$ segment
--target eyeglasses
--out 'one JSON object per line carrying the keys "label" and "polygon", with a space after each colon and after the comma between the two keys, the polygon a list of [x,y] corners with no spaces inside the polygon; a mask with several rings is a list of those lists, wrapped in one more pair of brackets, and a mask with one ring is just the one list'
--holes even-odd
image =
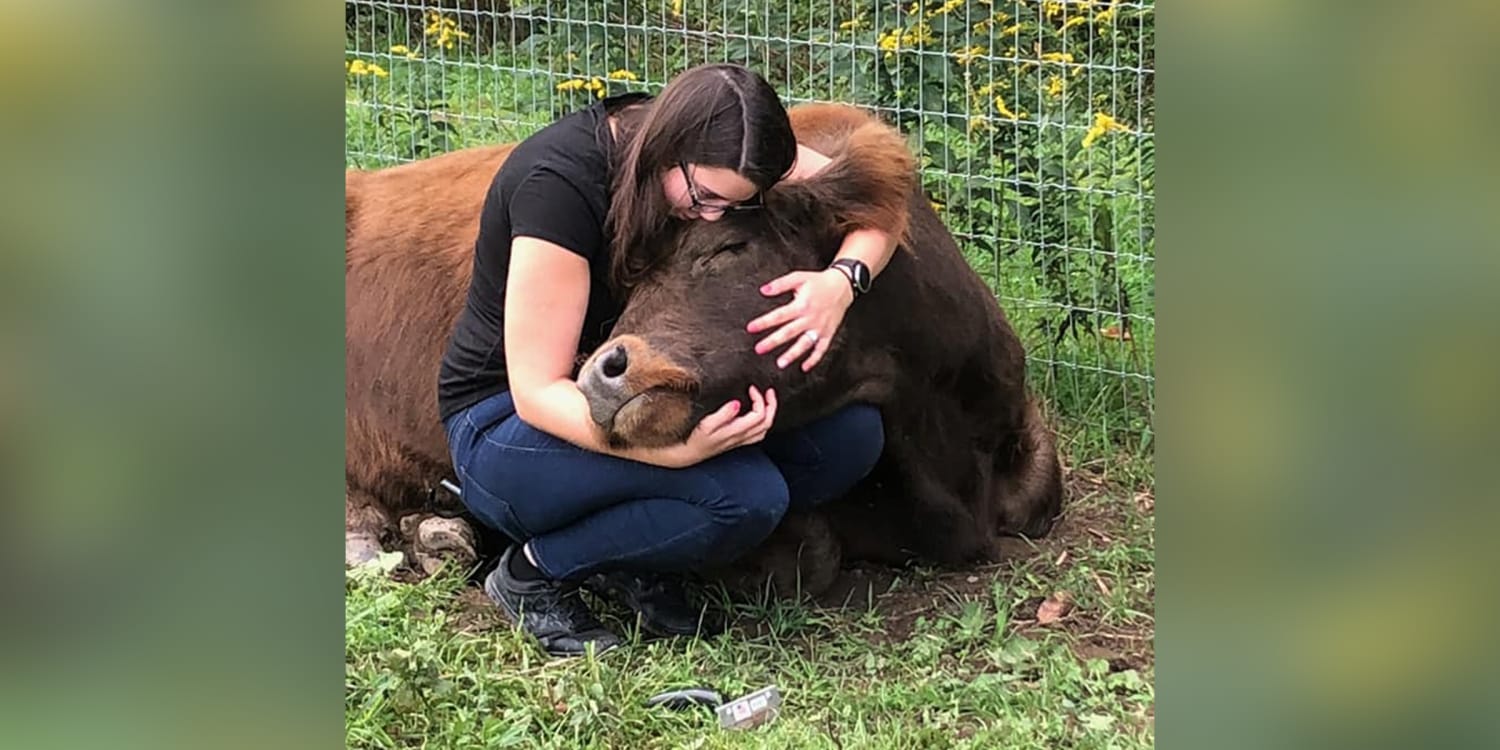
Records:
{"label": "eyeglasses", "polygon": [[701,200],[697,189],[690,175],[685,161],[678,161],[687,189],[692,207],[699,215],[715,215],[754,210],[763,208],[762,194],[758,192],[748,200],[737,204],[733,203],[706,203]]}

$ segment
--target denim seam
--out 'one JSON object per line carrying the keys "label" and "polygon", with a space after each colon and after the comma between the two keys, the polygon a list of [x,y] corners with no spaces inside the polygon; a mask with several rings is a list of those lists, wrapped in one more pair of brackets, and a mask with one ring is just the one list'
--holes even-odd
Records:
{"label": "denim seam", "polygon": [[[530,539],[536,537],[520,519],[516,513],[512,503],[487,487],[482,490],[504,506],[499,509],[516,531],[522,532],[525,539]],[[473,482],[471,477],[466,470],[459,468],[458,470],[461,487],[479,486],[477,482]],[[499,529],[502,533],[509,534],[509,529]]]}
{"label": "denim seam", "polygon": [[550,453],[571,453],[575,451],[567,447],[547,448],[536,448],[512,445],[501,441],[492,437],[487,431],[486,433],[479,435],[479,439],[485,443],[503,450],[531,453],[545,454]]}

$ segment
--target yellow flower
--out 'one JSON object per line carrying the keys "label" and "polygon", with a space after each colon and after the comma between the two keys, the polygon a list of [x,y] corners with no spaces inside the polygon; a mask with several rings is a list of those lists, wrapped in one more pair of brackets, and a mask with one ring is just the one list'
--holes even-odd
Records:
{"label": "yellow flower", "polygon": [[920,13],[922,4],[920,0],[915,0],[910,6],[908,10],[908,15],[915,15]]}
{"label": "yellow flower", "polygon": [[410,53],[410,50],[404,45],[398,44],[396,45],[392,45],[389,49],[390,53],[397,55],[406,55]]}
{"label": "yellow flower", "polygon": [[635,73],[626,69],[619,69],[608,74],[608,78],[617,80],[638,81],[639,79]]}
{"label": "yellow flower", "polygon": [[942,211],[945,205],[935,201],[930,201],[932,207],[935,212]]}
{"label": "yellow flower", "polygon": [[388,77],[389,73],[382,67],[377,64],[364,61],[360,59],[356,59],[346,62],[346,67],[348,74],[356,76],[363,76],[372,75],[376,77]]}
{"label": "yellow flower", "polygon": [[997,96],[994,101],[998,113],[1007,118],[1012,120],[1016,120],[1021,117],[1010,110],[1007,106],[1003,97]]}
{"label": "yellow flower", "polygon": [[864,19],[860,18],[856,18],[840,23],[839,29],[845,31],[856,31],[864,28]]}
{"label": "yellow flower", "polygon": [[1056,97],[1060,96],[1065,90],[1065,84],[1064,79],[1056,75],[1051,75],[1048,81],[1047,88],[1047,93],[1049,96]]}
{"label": "yellow flower", "polygon": [[568,91],[579,90],[585,88],[588,82],[583,79],[578,79],[574,78],[561,82],[556,85],[556,90],[561,91]]}
{"label": "yellow flower", "polygon": [[1053,18],[1063,13],[1063,9],[1064,3],[1057,0],[1045,0],[1043,3],[1043,13],[1048,18]]}
{"label": "yellow flower", "polygon": [[460,29],[456,20],[445,17],[435,11],[429,11],[427,18],[428,22],[424,30],[424,36],[430,37],[437,36],[436,44],[440,47],[446,49],[453,49],[456,40],[469,38],[469,33]]}
{"label": "yellow flower", "polygon": [[1003,35],[1013,35],[1017,33],[1021,28],[1022,24],[1018,23],[1010,26],[1003,29],[1001,33]]}
{"label": "yellow flower", "polygon": [[948,0],[942,6],[928,13],[926,17],[933,17],[946,14],[962,6],[965,0]]}
{"label": "yellow flower", "polygon": [[1085,134],[1081,145],[1085,148],[1091,148],[1095,142],[1109,132],[1114,131],[1128,132],[1128,128],[1106,113],[1096,112],[1093,123]]}
{"label": "yellow flower", "polygon": [[683,0],[673,0],[671,8],[674,17],[681,17],[683,8]]}
{"label": "yellow flower", "polygon": [[877,42],[878,48],[885,52],[886,59],[891,59],[898,50],[903,47],[913,47],[918,45],[935,43],[936,39],[932,36],[931,29],[926,23],[918,23],[910,29],[896,28],[883,35]]}
{"label": "yellow flower", "polygon": [[1046,53],[1040,57],[1043,62],[1050,62],[1071,63],[1075,61],[1072,53],[1058,52]]}
{"label": "yellow flower", "polygon": [[1097,13],[1094,17],[1095,22],[1099,24],[1112,24],[1114,20],[1115,6],[1118,0],[1111,0],[1107,8]]}
{"label": "yellow flower", "polygon": [[952,53],[956,61],[961,65],[967,66],[973,61],[975,57],[984,53],[986,48],[980,46],[975,46]]}
{"label": "yellow flower", "polygon": [[1065,31],[1070,28],[1085,23],[1086,19],[1081,16],[1074,16],[1065,22],[1059,31]]}

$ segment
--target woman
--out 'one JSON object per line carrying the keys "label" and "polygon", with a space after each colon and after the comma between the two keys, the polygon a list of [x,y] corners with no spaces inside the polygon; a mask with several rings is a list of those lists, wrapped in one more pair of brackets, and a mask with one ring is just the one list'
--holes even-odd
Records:
{"label": "woman", "polygon": [[[647,241],[674,221],[717,220],[727,212],[757,208],[760,194],[781,180],[802,180],[823,168],[830,159],[797,143],[787,113],[767,81],[741,66],[713,64],[687,70],[654,98],[639,94],[609,98],[558,120],[518,145],[495,176],[485,202],[475,249],[473,280],[442,364],[438,399],[465,504],[479,519],[514,540],[486,581],[486,592],[553,655],[579,654],[591,643],[599,653],[620,642],[590,612],[578,594],[580,584],[617,599],[637,612],[645,628],[660,634],[690,634],[705,628],[671,575],[733,560],[766,538],[789,507],[808,508],[840,495],[871,470],[883,447],[878,410],[855,404],[794,433],[766,438],[777,412],[776,394],[750,387],[748,412],[740,414],[737,399],[705,417],[684,443],[661,449],[611,449],[595,432],[584,397],[570,377],[577,358],[605,341],[630,286],[652,270],[660,244]],[[875,227],[850,232],[838,255],[856,271],[796,272],[767,282],[767,296],[794,292],[794,301],[746,324],[751,333],[768,332],[755,348],[786,366],[816,367],[854,298],[854,273],[879,274],[896,245],[888,231]]]}

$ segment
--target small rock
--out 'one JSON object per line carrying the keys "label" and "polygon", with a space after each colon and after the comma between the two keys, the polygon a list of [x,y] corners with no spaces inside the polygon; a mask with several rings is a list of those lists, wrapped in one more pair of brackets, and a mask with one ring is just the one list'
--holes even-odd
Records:
{"label": "small rock", "polygon": [[1058,591],[1039,605],[1037,612],[1037,620],[1038,624],[1046,625],[1056,622],[1068,614],[1073,605],[1073,597],[1068,591]]}

